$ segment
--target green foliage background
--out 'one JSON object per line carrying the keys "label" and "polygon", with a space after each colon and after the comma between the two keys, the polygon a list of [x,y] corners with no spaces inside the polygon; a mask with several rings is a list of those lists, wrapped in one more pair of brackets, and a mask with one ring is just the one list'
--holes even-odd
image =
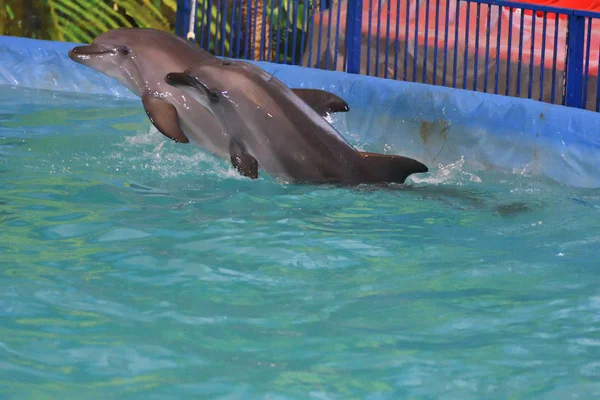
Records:
{"label": "green foliage background", "polygon": [[130,27],[134,26],[149,27],[173,32],[175,18],[176,0],[6,0],[0,0],[0,33],[7,35],[21,36],[42,39],[90,43],[96,36],[107,30],[119,27]]}
{"label": "green foliage background", "polygon": [[[176,7],[176,0],[0,0],[0,34],[50,40],[89,43],[98,35],[108,30],[120,27],[148,27],[175,33]],[[248,27],[245,6],[242,21],[242,35],[247,35],[254,39],[254,44],[257,50],[263,28],[265,30],[267,46],[262,57],[273,61],[291,62],[291,42],[296,36],[297,50],[296,60],[301,58],[300,39],[302,32],[306,31],[305,6],[312,10],[312,0],[300,0],[295,11],[291,0],[237,0],[234,4],[244,2],[265,11],[251,13],[252,20]],[[206,39],[202,46],[215,54],[228,54],[232,45],[231,18],[224,17],[223,12],[229,2],[228,15],[231,15],[232,0],[222,1],[220,10],[215,0],[209,14],[206,0],[199,0],[198,31],[204,27],[204,36],[212,38],[209,43]],[[256,50],[248,54],[249,58],[257,59],[261,57]],[[276,39],[277,34],[281,35],[278,48]],[[254,17],[258,17],[258,24],[254,24]],[[283,53],[287,41],[287,55]],[[253,35],[253,28],[260,32]],[[226,34],[222,35],[224,25]]]}

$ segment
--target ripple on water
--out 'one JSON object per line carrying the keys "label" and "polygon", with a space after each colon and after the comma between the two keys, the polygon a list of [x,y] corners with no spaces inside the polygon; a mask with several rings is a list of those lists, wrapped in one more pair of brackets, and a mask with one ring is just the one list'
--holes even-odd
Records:
{"label": "ripple on water", "polygon": [[[255,182],[237,175],[228,164],[194,147],[172,144],[150,126],[138,102],[120,104],[122,111],[92,98],[46,98],[15,92],[10,102],[2,102],[0,150],[0,323],[0,387],[11,398],[110,398],[123,396],[146,399],[180,397],[223,398],[350,398],[539,399],[600,397],[599,376],[600,343],[597,338],[600,309],[597,267],[598,240],[596,214],[600,208],[600,191],[567,188],[521,171],[506,173],[476,168],[459,156],[402,186],[346,188],[288,185],[263,177]],[[60,130],[46,124],[54,112],[62,123]],[[373,145],[349,136],[350,140],[369,150]],[[74,107],[96,109],[77,117]]]}

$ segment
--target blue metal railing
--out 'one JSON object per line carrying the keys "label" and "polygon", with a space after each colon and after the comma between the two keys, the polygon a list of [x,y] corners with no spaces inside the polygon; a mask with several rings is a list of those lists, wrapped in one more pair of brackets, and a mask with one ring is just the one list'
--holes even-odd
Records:
{"label": "blue metal railing", "polygon": [[[533,99],[546,102],[600,111],[600,84],[598,69],[600,62],[600,13],[497,0],[191,0],[178,0],[177,35],[193,37],[200,46],[220,56],[285,63],[465,89]],[[191,25],[193,31],[189,36],[190,18],[194,14],[198,23]]]}

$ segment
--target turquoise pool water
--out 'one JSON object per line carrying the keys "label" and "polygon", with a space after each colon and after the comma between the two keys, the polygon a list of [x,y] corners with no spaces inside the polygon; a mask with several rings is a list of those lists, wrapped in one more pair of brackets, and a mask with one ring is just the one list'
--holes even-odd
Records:
{"label": "turquoise pool water", "polygon": [[0,87],[0,394],[7,399],[39,398],[74,399],[116,398],[299,399],[589,399],[600,398],[600,228],[600,190],[571,189],[540,177],[470,170],[458,160],[403,189],[349,189],[283,185],[264,178],[254,182],[238,177],[229,167],[193,146],[175,145],[150,128],[139,102]]}

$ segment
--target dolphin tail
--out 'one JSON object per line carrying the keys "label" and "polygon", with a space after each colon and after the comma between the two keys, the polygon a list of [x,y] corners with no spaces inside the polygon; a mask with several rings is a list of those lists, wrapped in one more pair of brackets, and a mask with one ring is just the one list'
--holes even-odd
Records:
{"label": "dolphin tail", "polygon": [[399,183],[403,183],[409,175],[416,173],[424,173],[428,172],[428,167],[420,162],[410,158],[397,155],[388,155],[365,152],[359,152],[361,158],[366,168],[369,172],[373,181],[379,183],[388,182]]}

